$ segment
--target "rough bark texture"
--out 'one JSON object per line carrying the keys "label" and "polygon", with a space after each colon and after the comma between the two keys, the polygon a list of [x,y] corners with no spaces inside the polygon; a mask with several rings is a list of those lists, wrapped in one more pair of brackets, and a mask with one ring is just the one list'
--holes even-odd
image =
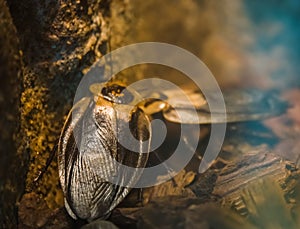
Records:
{"label": "rough bark texture", "polygon": [[0,213],[1,228],[8,228],[12,225],[16,225],[16,199],[21,195],[24,185],[26,158],[27,156],[25,152],[17,151],[17,145],[22,144],[19,138],[18,131],[20,123],[19,103],[21,90],[21,65],[17,34],[11,18],[5,1],[1,0],[0,5],[1,10],[0,17],[0,48],[1,52],[0,59],[0,127],[1,131],[0,140],[0,200],[1,204]]}
{"label": "rough bark texture", "polygon": [[[108,22],[110,2],[105,0],[77,1],[61,0],[63,1],[50,0],[41,2],[33,0],[27,1],[8,0],[9,11],[5,2],[1,0],[1,32],[0,36],[1,56],[1,93],[0,97],[1,115],[1,174],[1,201],[2,205],[0,219],[3,227],[15,227],[17,220],[16,203],[19,199],[26,183],[25,192],[32,193],[37,193],[39,197],[45,199],[47,208],[56,209],[63,207],[63,197],[59,186],[56,160],[53,160],[50,167],[39,182],[33,182],[45,165],[47,159],[58,137],[66,115],[71,106],[77,85],[86,69],[90,67],[93,63],[107,51],[108,31]],[[25,66],[22,70],[23,78],[19,78],[20,65],[18,41],[23,54],[22,59]],[[24,228],[35,225],[29,225],[23,224]],[[30,162],[28,167],[27,162],[26,157]],[[37,197],[33,194],[31,198]],[[20,204],[29,202],[23,201]]]}

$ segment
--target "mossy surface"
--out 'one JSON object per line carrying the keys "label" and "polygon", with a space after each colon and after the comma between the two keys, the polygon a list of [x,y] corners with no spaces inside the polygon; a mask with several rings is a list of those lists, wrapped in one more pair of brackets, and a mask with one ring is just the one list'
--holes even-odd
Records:
{"label": "mossy surface", "polygon": [[[18,80],[17,85],[20,88],[16,106],[20,113],[17,123],[19,128],[15,135],[16,139],[15,150],[17,155],[24,155],[18,164],[24,176],[14,174],[16,181],[25,185],[23,192],[28,193],[37,193],[30,198],[36,197],[41,198],[46,204],[48,208],[52,210],[53,214],[59,209],[63,209],[63,195],[60,187],[56,157],[52,160],[50,165],[38,181],[34,181],[44,168],[58,139],[66,117],[72,105],[77,86],[83,75],[91,65],[105,54],[108,49],[108,34],[110,1],[102,0],[81,1],[61,0],[63,1],[49,0],[41,2],[36,0],[25,1],[7,0],[9,9],[3,17],[11,17],[9,26],[16,27],[14,40],[19,41],[23,64],[22,71],[22,78]],[[22,209],[29,209],[22,205],[32,201],[21,201],[18,205],[13,204],[21,198],[21,187],[18,197],[12,198],[11,206],[17,206]],[[12,225],[16,225],[16,211],[12,212],[11,208],[6,208],[3,217],[15,218]],[[6,187],[16,188],[12,180],[12,184],[7,183]],[[20,220],[26,218],[26,212],[23,211]],[[35,225],[24,224],[31,229]],[[4,31],[5,36],[10,32]],[[11,93],[15,92],[13,87]],[[28,214],[35,214],[29,211]],[[25,179],[24,174],[27,174]]]}
{"label": "mossy surface", "polygon": [[1,10],[0,17],[0,48],[1,52],[0,57],[0,128],[1,132],[0,139],[0,201],[1,205],[0,210],[0,228],[10,228],[16,224],[17,220],[15,216],[17,211],[15,203],[17,198],[21,195],[24,185],[25,168],[27,155],[24,153],[17,151],[17,147],[21,142],[18,135],[19,125],[19,119],[20,115],[19,110],[19,102],[21,90],[21,70],[22,66],[21,61],[21,53],[19,49],[19,41],[16,33],[16,29],[13,23],[6,3],[4,0],[0,0],[0,6]]}

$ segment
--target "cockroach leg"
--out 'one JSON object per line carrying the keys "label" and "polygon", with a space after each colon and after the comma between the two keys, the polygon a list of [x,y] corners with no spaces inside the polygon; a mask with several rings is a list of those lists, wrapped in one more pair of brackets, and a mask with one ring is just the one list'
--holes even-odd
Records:
{"label": "cockroach leg", "polygon": [[51,163],[52,162],[58,148],[58,140],[57,140],[51,152],[50,153],[48,158],[47,159],[46,165],[45,165],[34,180],[34,183],[37,183],[42,177],[49,167]]}

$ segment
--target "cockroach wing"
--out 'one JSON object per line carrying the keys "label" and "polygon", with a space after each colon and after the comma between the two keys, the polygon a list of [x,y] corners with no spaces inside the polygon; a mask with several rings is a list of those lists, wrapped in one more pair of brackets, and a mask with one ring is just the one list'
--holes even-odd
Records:
{"label": "cockroach wing", "polygon": [[[58,155],[59,173],[61,183],[65,197],[65,206],[69,214],[74,218],[86,219],[89,221],[99,218],[104,218],[108,217],[111,211],[123,200],[130,190],[130,189],[138,180],[141,174],[137,172],[137,168],[145,168],[149,154],[143,152],[149,152],[150,145],[140,147],[142,152],[133,152],[119,144],[118,139],[126,137],[122,135],[122,128],[128,125],[136,141],[131,144],[140,144],[147,139],[151,138],[150,122],[146,115],[139,108],[133,109],[131,113],[125,113],[116,106],[107,102],[103,103],[95,102],[88,98],[84,98],[77,103],[72,109],[68,117],[62,132],[59,143]],[[121,169],[123,164],[130,166],[135,172],[127,173],[127,170]]]}
{"label": "cockroach wing", "polygon": [[[163,111],[164,118],[169,121],[177,123],[194,124],[224,123],[225,122],[238,122],[242,121],[259,120],[278,115],[284,112],[287,106],[288,105],[277,96],[273,91],[269,92],[252,89],[245,90],[239,89],[231,89],[233,90],[223,91],[223,97],[225,102],[226,116],[224,116],[224,111],[216,109],[211,110],[207,101],[202,99],[197,101],[192,99],[191,100],[193,107],[191,107],[181,102],[172,102],[172,105],[165,109]],[[195,94],[202,95],[200,91],[188,91],[186,95],[191,98],[196,98]],[[217,101],[216,94],[212,91],[209,95],[212,102]],[[170,94],[166,101],[167,103],[171,100],[176,100],[178,99]],[[196,110],[197,117],[194,117],[194,112],[191,112]],[[179,117],[185,117],[182,119]]]}

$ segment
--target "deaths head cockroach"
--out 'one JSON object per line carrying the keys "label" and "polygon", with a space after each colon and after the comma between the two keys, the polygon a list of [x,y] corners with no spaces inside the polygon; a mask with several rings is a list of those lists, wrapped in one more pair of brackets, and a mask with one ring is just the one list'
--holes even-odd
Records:
{"label": "deaths head cockroach", "polygon": [[[127,108],[129,103],[133,101],[135,97],[134,93],[125,95],[123,93],[125,87],[120,84],[113,83],[103,86],[100,93],[93,98],[85,97],[75,104],[68,116],[61,134],[58,146],[58,155],[59,175],[63,191],[65,195],[65,206],[69,214],[74,218],[86,219],[90,221],[96,218],[106,218],[115,206],[120,203],[129,192],[131,184],[134,184],[139,178],[140,174],[136,173],[127,175],[118,170],[116,161],[134,168],[140,168],[145,167],[147,162],[149,149],[149,144],[141,144],[151,138],[151,131],[149,117],[137,106],[133,107],[129,112]],[[138,153],[124,147],[119,143],[119,139],[126,137],[122,131],[127,124],[129,126],[131,133],[140,145]],[[113,177],[118,180],[118,185],[111,183],[104,178]],[[127,183],[122,183],[125,176]]]}
{"label": "deaths head cockroach", "polygon": [[[58,156],[59,176],[65,199],[65,206],[69,214],[75,219],[83,219],[91,221],[97,218],[107,218],[111,212],[125,197],[129,192],[131,188],[139,179],[141,175],[139,168],[146,168],[152,135],[150,122],[152,114],[161,112],[164,119],[177,123],[184,122],[188,124],[203,124],[211,123],[209,107],[203,95],[198,91],[191,90],[186,92],[192,99],[192,103],[197,112],[198,119],[186,119],[182,121],[177,115],[178,111],[188,116],[190,107],[183,104],[181,99],[174,90],[160,92],[156,94],[156,98],[149,99],[136,104],[138,94],[133,90],[126,90],[126,86],[118,82],[108,82],[91,86],[92,96],[82,98],[72,108],[63,127],[58,146]],[[214,122],[231,122],[265,118],[265,117],[276,114],[282,108],[275,97],[260,93],[247,91],[242,91],[238,94],[234,90],[224,94],[227,110],[227,119],[214,120]],[[126,170],[119,169],[118,164],[129,166],[137,170],[127,174]],[[131,141],[127,134],[133,135],[136,141]],[[142,90],[147,91],[152,85],[147,85]],[[168,105],[169,99],[173,99],[173,106]],[[130,133],[123,131],[129,126]],[[126,147],[119,142],[126,142]],[[116,183],[110,182],[112,178]],[[128,145],[135,149],[134,151]]]}

